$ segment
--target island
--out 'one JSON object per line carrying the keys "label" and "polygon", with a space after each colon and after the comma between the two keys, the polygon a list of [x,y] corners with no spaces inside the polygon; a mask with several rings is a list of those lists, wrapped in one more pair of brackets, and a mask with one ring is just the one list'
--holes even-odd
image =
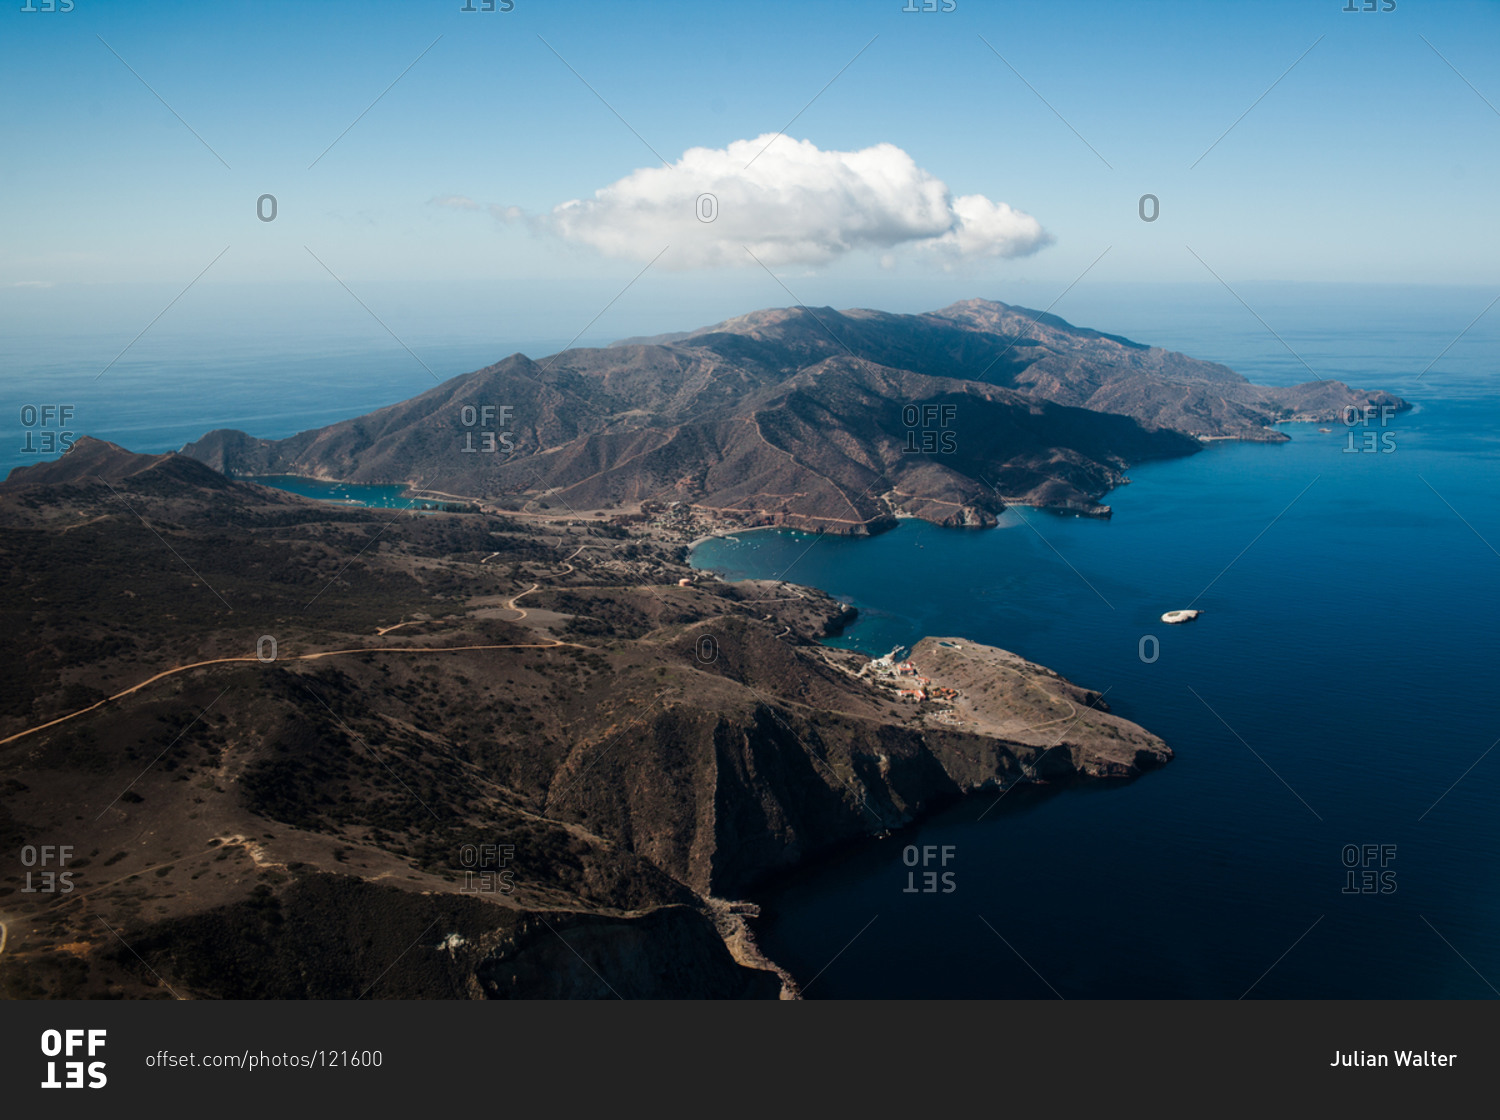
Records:
{"label": "island", "polygon": [[182,451],[232,476],[297,475],[332,481],[404,485],[431,496],[483,502],[488,508],[526,515],[553,509],[597,513],[633,511],[644,503],[677,504],[735,527],[782,525],[826,533],[868,535],[907,515],[947,526],[990,527],[1008,503],[1107,518],[1103,495],[1122,482],[1129,464],[1195,454],[1212,440],[1286,441],[1278,422],[1405,410],[1410,404],[1384,391],[1359,391],[1331,379],[1282,388],[1255,385],[1225,366],[1068,324],[1054,316],[983,299],[920,315],[798,307],[760,311],[688,333],[570,350],[537,361],[519,354],[367,415],[275,441],[228,429],[210,432]]}

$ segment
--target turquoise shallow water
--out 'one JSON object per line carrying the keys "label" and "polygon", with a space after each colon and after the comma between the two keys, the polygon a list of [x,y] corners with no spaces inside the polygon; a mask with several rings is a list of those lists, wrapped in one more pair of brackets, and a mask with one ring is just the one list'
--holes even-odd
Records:
{"label": "turquoise shallow water", "polygon": [[[731,577],[779,577],[824,588],[861,608],[861,619],[839,642],[875,654],[925,634],[957,635],[1009,648],[1102,691],[1115,711],[1162,735],[1178,754],[1168,767],[1132,782],[974,797],[901,834],[854,848],[766,889],[760,935],[766,952],[810,985],[808,997],[911,996],[1098,997],[1494,997],[1500,981],[1500,750],[1485,754],[1500,736],[1500,554],[1495,399],[1473,380],[1432,385],[1415,412],[1395,417],[1375,442],[1394,450],[1350,453],[1346,429],[1293,424],[1285,445],[1216,444],[1188,460],[1140,465],[1109,499],[1116,513],[1108,523],[1020,510],[989,531],[945,530],[914,521],[868,541],[763,531],[700,545],[693,562]],[[921,848],[951,846],[952,892],[922,893]],[[1159,614],[1192,604],[1205,612],[1195,624],[1165,626]],[[1348,845],[1354,845],[1355,886],[1372,870],[1375,893],[1349,893]]]}
{"label": "turquoise shallow water", "polygon": [[334,482],[285,475],[275,476],[246,477],[246,480],[315,499],[354,506],[397,509],[421,509],[432,505],[432,501],[406,496],[406,487],[399,485],[380,485]]}

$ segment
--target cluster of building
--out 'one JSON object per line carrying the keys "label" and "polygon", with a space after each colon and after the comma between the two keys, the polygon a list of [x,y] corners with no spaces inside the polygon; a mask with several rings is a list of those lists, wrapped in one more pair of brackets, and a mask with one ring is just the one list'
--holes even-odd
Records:
{"label": "cluster of building", "polygon": [[887,654],[868,663],[863,671],[882,683],[893,687],[897,696],[900,700],[918,702],[931,699],[952,700],[957,698],[958,692],[954,689],[940,686],[934,687],[928,677],[921,675],[916,665],[908,658],[902,657],[904,650],[898,647]]}
{"label": "cluster of building", "polygon": [[612,523],[622,525],[642,525],[655,530],[668,532],[686,539],[730,531],[744,527],[743,519],[721,516],[700,509],[687,502],[676,500],[668,502],[652,499],[641,501],[638,512],[620,514],[610,519]]}

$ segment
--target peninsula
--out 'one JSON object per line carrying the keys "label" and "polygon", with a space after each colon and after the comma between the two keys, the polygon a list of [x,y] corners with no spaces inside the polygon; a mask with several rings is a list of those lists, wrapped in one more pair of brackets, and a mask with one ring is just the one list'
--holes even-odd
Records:
{"label": "peninsula", "polygon": [[777,582],[724,583],[692,571],[674,532],[563,516],[516,518],[481,512],[393,513],[323,503],[231,478],[181,454],[139,455],[85,436],[61,460],[15,471],[0,487],[0,548],[6,556],[5,622],[18,639],[0,653],[0,841],[17,851],[38,836],[68,839],[67,890],[36,894],[18,869],[0,882],[0,918],[7,931],[0,977],[6,995],[216,998],[794,996],[797,984],[755,949],[748,898],[763,878],[842,844],[899,827],[964,794],[1030,782],[1134,776],[1172,757],[1162,740],[1109,712],[1101,697],[1019,657],[957,638],[920,642],[891,674],[819,640],[851,619],[847,606],[815,590]]}

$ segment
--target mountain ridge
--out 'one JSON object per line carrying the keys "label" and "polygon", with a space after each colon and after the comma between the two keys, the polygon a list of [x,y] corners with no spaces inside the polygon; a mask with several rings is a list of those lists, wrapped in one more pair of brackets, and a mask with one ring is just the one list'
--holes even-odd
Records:
{"label": "mountain ridge", "polygon": [[649,501],[683,502],[750,526],[779,524],[834,533],[870,534],[910,515],[945,525],[988,526],[1013,502],[1108,517],[1101,499],[1135,462],[1193,454],[1209,439],[1284,441],[1274,423],[1291,418],[1330,419],[1341,410],[1410,406],[1386,392],[1367,393],[1327,380],[1280,388],[1255,385],[1225,366],[1071,324],[1053,315],[974,298],[922,315],[801,307],[764,309],[692,331],[559,352],[539,362],[519,353],[369,414],[275,441],[221,428],[187,445],[182,452],[230,475],[298,474],[347,482],[402,484],[522,513],[542,502],[593,513]]}

